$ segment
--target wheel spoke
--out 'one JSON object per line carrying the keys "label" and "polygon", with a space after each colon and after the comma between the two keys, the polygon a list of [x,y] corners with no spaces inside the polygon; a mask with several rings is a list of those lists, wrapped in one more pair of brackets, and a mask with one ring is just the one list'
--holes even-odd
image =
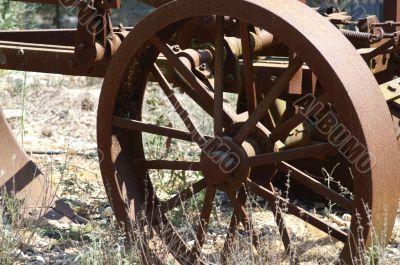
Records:
{"label": "wheel spoke", "polygon": [[[160,235],[162,235],[164,241],[166,242],[167,246],[166,246],[171,253],[176,259],[180,264],[192,264],[192,257],[190,251],[172,224],[168,221],[166,217],[162,217],[162,224],[157,227]],[[196,260],[196,264],[200,264],[205,265],[206,263],[200,260]]]}
{"label": "wheel spoke", "polygon": [[251,191],[255,193],[259,196],[267,200],[271,205],[277,203],[280,208],[286,206],[289,213],[303,220],[311,225],[328,234],[339,241],[344,242],[347,240],[347,234],[332,226],[324,222],[310,214],[305,210],[289,202],[285,199],[280,196],[278,196],[271,191],[249,180],[248,181],[249,187]]}
{"label": "wheel spoke", "polygon": [[194,246],[192,250],[192,256],[199,256],[199,254],[205,242],[206,236],[207,231],[210,218],[214,200],[216,192],[216,187],[211,185],[207,187],[202,210],[200,216],[200,223],[197,229],[196,237],[197,241],[197,245]]}
{"label": "wheel spoke", "polygon": [[258,105],[254,112],[250,115],[248,120],[244,123],[237,133],[234,138],[237,143],[241,144],[246,139],[248,135],[254,127],[261,119],[265,114],[275,99],[286,89],[289,82],[295,73],[302,67],[303,63],[299,57],[295,57],[292,62],[287,69],[276,82],[271,89],[265,96],[264,98]]}
{"label": "wheel spoke", "polygon": [[[234,192],[228,192],[228,196],[231,203],[234,209],[234,212],[236,216],[240,221],[243,225],[245,229],[248,233],[253,245],[257,250],[258,244],[258,239],[255,233],[254,228],[246,213],[244,206],[244,202],[242,203],[236,196]],[[242,201],[244,199],[245,202],[246,198],[247,197],[242,197]],[[242,196],[246,196],[245,194],[243,195],[242,193]]]}
{"label": "wheel spoke", "polygon": [[[192,135],[188,132],[172,128],[161,126],[159,126],[139,121],[135,120],[122,118],[113,116],[113,126],[117,128],[127,129],[129,130],[148,133],[163,136],[181,140],[193,142]],[[206,140],[212,138],[209,136],[204,136]]]}
{"label": "wheel spoke", "polygon": [[254,76],[253,69],[253,59],[252,50],[251,46],[250,39],[249,25],[245,22],[240,22],[240,32],[242,47],[243,68],[244,76],[244,83],[247,101],[247,108],[250,115],[256,108],[257,100],[256,93],[256,89],[253,74]]}
{"label": "wheel spoke", "polygon": [[226,264],[228,258],[232,252],[232,247],[237,237],[237,233],[236,235],[238,223],[239,222],[237,217],[235,213],[233,213],[229,224],[227,235],[225,240],[224,245],[223,251],[221,255],[221,262],[222,264]]}
{"label": "wheel spoke", "polygon": [[206,139],[200,133],[191,119],[189,114],[176,97],[172,88],[165,77],[160,70],[157,65],[154,65],[152,72],[155,78],[158,82],[166,95],[183,121],[188,130],[190,131],[192,139],[201,147],[205,145]]}
{"label": "wheel spoke", "polygon": [[207,182],[204,178],[182,191],[178,194],[166,201],[161,203],[159,209],[161,210],[159,210],[161,214],[164,214],[174,208],[178,205],[191,198],[203,190],[207,187]]}
{"label": "wheel spoke", "polygon": [[134,162],[139,165],[147,169],[170,170],[174,170],[193,171],[200,171],[201,169],[201,163],[199,162],[179,161],[157,160],[145,160],[141,159],[139,160],[135,160]]}
{"label": "wheel spoke", "polygon": [[220,135],[223,130],[223,96],[224,74],[224,17],[220,16],[217,16],[216,33],[215,46],[216,44],[215,51],[215,74],[214,97],[214,132],[215,136]]}
{"label": "wheel spoke", "polygon": [[[164,263],[162,262],[157,254],[161,252],[162,254],[162,249],[161,247],[154,249],[155,248],[150,248],[148,240],[144,239],[139,239],[138,246],[138,247],[141,251],[141,256],[143,260],[143,264],[163,265]],[[160,243],[159,239],[158,241],[157,239],[157,243]],[[142,231],[140,232],[144,233],[146,232]]]}
{"label": "wheel spoke", "polygon": [[320,143],[318,144],[285,150],[278,152],[273,152],[265,154],[256,155],[248,158],[248,162],[250,166],[255,167],[283,161],[287,161],[300,159],[305,158],[319,158],[336,152],[336,148],[330,143]]}
{"label": "wheel spoke", "polygon": [[[222,256],[221,255],[222,263],[224,264],[226,263],[229,256],[232,252],[232,247],[236,239],[237,235],[237,228],[239,220],[239,218],[235,211],[234,212],[231,217],[228,229],[228,232],[225,241]],[[247,199],[247,195],[245,189],[241,188],[238,195],[238,200],[240,205],[244,205]],[[253,240],[254,241],[256,246],[258,243],[256,236]],[[235,196],[234,194],[230,196]]]}
{"label": "wheel spoke", "polygon": [[[284,141],[286,137],[290,134],[290,132],[303,122],[309,117],[323,110],[325,104],[327,104],[326,99],[327,101],[327,93],[323,93],[318,96],[314,101],[309,102],[307,104],[300,106],[291,106],[296,110],[293,110],[294,114],[293,114],[278,125],[271,133],[269,137],[272,142],[280,141]],[[286,115],[289,107],[288,105],[283,117]]]}
{"label": "wheel spoke", "polygon": [[329,200],[333,202],[347,210],[352,211],[353,207],[352,201],[342,196],[325,185],[303,172],[296,168],[285,162],[281,162],[279,165],[279,170],[290,175],[294,179],[298,182],[302,184],[309,189]]}
{"label": "wheel spoke", "polygon": [[[313,100],[307,101],[309,102],[305,102],[300,106],[292,106],[294,114],[293,114],[282,122],[271,132],[270,139],[271,141],[275,142],[279,140],[283,141],[289,134],[289,133],[308,118],[317,113],[321,112],[327,104],[326,99],[327,101],[327,94],[323,90],[320,95]],[[283,116],[285,118],[286,111]]]}
{"label": "wheel spoke", "polygon": [[[302,69],[299,69],[293,76],[289,83],[288,90],[290,95],[291,94],[301,94],[303,90],[302,87],[303,73]],[[292,54],[289,59],[289,65],[291,64],[293,59],[296,55],[294,54]]]}
{"label": "wheel spoke", "polygon": [[[179,57],[177,57],[168,45],[161,41],[159,37],[155,36],[152,40],[153,45],[167,58],[169,63],[174,66],[177,71],[182,77],[191,87],[190,91],[186,92],[190,97],[196,92],[201,98],[196,97],[193,99],[197,102],[200,100],[204,102],[204,108],[212,117],[214,106],[214,97],[213,93],[209,90],[207,86],[198,79],[187,66],[183,63]],[[223,118],[224,126],[228,126],[237,120],[236,115],[233,111],[229,110],[224,107],[223,110]],[[185,89],[185,87],[182,88]]]}
{"label": "wheel spoke", "polygon": [[[292,242],[291,237],[288,230],[285,219],[282,209],[275,204],[271,204],[272,211],[275,217],[275,220],[278,226],[279,230],[286,252],[286,254],[290,254],[291,252],[291,248]],[[275,195],[275,189],[271,182],[270,184],[269,182],[269,188]]]}
{"label": "wheel spoke", "polygon": [[306,118],[303,114],[299,113],[296,113],[286,121],[276,127],[271,133],[269,139],[270,137],[271,142],[275,142],[279,140],[284,141],[289,134],[294,129],[299,125],[306,120]]}

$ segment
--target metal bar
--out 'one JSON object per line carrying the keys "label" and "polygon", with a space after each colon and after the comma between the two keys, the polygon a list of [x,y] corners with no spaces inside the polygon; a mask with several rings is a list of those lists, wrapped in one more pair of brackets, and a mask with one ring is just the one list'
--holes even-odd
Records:
{"label": "metal bar", "polygon": [[335,152],[338,150],[330,143],[320,143],[311,145],[290,149],[285,150],[278,152],[274,152],[256,155],[257,156],[252,156],[248,158],[248,165],[252,167],[260,166],[269,164],[276,163],[283,161],[289,161],[296,160],[304,158],[318,158]]}
{"label": "metal bar", "polygon": [[27,43],[36,43],[52,45],[69,46],[74,46],[75,44],[76,29],[53,29],[49,30],[12,30],[0,31],[0,41],[22,42]]}
{"label": "metal bar", "polygon": [[282,94],[292,78],[298,71],[298,70],[302,68],[303,63],[297,56],[285,71],[275,83],[269,92],[265,95],[264,99],[260,102],[254,112],[250,115],[248,120],[242,126],[236,134],[234,138],[236,142],[241,144],[246,138],[255,125],[258,123],[265,114],[272,103],[276,99]]}
{"label": "metal bar", "polygon": [[114,116],[113,119],[113,126],[117,128],[122,128],[139,132],[144,132],[158,135],[172,138],[187,141],[193,142],[192,135],[188,132],[183,131],[172,128],[161,126],[154,125],[149,123],[145,123],[141,121],[134,120],[122,118]]}
{"label": "metal bar", "polygon": [[215,48],[216,46],[215,53],[215,73],[214,96],[214,135],[220,135],[223,131],[223,103],[224,71],[224,62],[225,64],[224,55],[224,17],[220,16],[217,16],[217,20],[215,36]]}
{"label": "metal bar", "polygon": [[399,21],[400,21],[400,1],[396,0],[385,0],[383,4],[384,20]]}
{"label": "metal bar", "polygon": [[164,214],[171,210],[180,204],[188,200],[198,193],[203,190],[207,187],[207,183],[206,179],[203,179],[193,184],[189,187],[185,189],[178,194],[164,202],[160,204],[160,214]]}
{"label": "metal bar", "polygon": [[58,74],[80,76],[104,77],[106,69],[108,65],[108,61],[98,63],[91,69],[87,71],[82,71],[82,69],[78,69],[77,65],[75,62],[75,56],[73,47],[69,47],[50,45],[44,45],[28,43],[20,43],[4,42],[0,41],[0,69],[24,71]]}
{"label": "metal bar", "polygon": [[45,4],[49,4],[65,6],[65,7],[78,6],[81,1],[82,0],[13,0],[11,1],[24,2],[30,3]]}
{"label": "metal bar", "polygon": [[[75,46],[76,39],[77,29],[36,29],[34,30],[0,30],[0,41],[20,42],[27,43],[32,43],[52,45],[69,46]],[[113,31],[115,33],[120,33],[122,29],[118,28],[114,28]],[[132,30],[132,27],[127,27],[123,29],[128,31]]]}
{"label": "metal bar", "polygon": [[74,47],[72,46],[53,45],[44,44],[34,43],[15,42],[9,41],[0,41],[0,44],[10,46],[22,48],[23,47],[37,48],[48,49],[65,50],[74,51]]}
{"label": "metal bar", "polygon": [[311,214],[302,208],[296,205],[289,202],[284,198],[275,194],[271,191],[261,186],[254,182],[249,181],[249,189],[256,194],[261,197],[266,199],[272,204],[274,204],[280,208],[287,208],[288,209],[287,213],[291,214],[303,220],[309,224],[326,233],[336,239],[342,242],[346,242],[347,238],[347,234],[344,232],[334,227],[320,219]]}
{"label": "metal bar", "polygon": [[[25,2],[29,3],[46,4],[59,5],[65,7],[78,7],[80,3],[81,3],[85,2],[82,0],[12,0],[14,1]],[[111,8],[120,8],[121,4],[121,0],[109,0],[105,1],[99,0],[94,0],[97,1],[99,5],[106,9]]]}
{"label": "metal bar", "polygon": [[142,2],[149,5],[157,8],[163,5],[173,1],[174,0],[139,0]]}
{"label": "metal bar", "polygon": [[329,187],[310,176],[304,172],[293,166],[285,162],[281,162],[278,166],[279,170],[283,172],[305,186],[310,190],[337,204],[343,208],[351,212],[354,211],[353,202],[335,191]]}
{"label": "metal bar", "polygon": [[256,84],[254,80],[253,63],[253,54],[251,50],[251,46],[249,26],[246,22],[240,21],[240,32],[242,48],[243,67],[244,89],[246,94],[247,108],[250,115],[256,108],[257,104]]}
{"label": "metal bar", "polygon": [[[73,44],[69,42],[69,38],[75,34],[76,30],[67,29],[65,30],[50,30],[28,31],[12,31],[9,33],[0,31],[0,69],[16,70],[49,73],[70,75],[103,77],[108,65],[107,61],[96,64],[93,70],[87,71],[79,71],[75,68],[70,69],[69,65],[73,66],[76,57],[73,53],[74,49]],[[271,76],[280,76],[288,66],[287,61],[262,60],[254,62],[254,71],[258,77]],[[274,83],[269,79],[261,78],[257,78],[256,81],[260,86],[261,90],[271,87]],[[43,41],[47,44],[31,43],[20,43],[19,41],[29,40],[30,36],[36,34],[36,31],[39,36],[37,40],[43,37]],[[157,59],[157,64],[162,68],[168,69],[168,65],[165,58],[161,56]],[[303,66],[303,76],[307,77],[311,74],[308,67]],[[223,91],[228,92],[237,93],[237,90],[226,87]],[[309,78],[305,78],[303,86],[307,87],[310,81]],[[62,40],[64,33],[71,36]],[[29,58],[35,58],[39,61],[26,60]],[[56,45],[63,43],[72,45]],[[46,62],[46,64],[38,63],[36,62]],[[21,57],[25,58],[23,63]],[[19,54],[23,51],[23,55]]]}

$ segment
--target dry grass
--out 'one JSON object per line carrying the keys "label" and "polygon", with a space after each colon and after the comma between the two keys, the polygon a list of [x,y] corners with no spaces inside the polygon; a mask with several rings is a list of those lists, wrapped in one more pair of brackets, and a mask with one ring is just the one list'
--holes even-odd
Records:
{"label": "dry grass", "polygon": [[[24,103],[24,122],[22,127],[20,116],[9,119],[18,139],[23,139],[26,150],[50,150],[67,151],[58,155],[36,155],[32,158],[41,165],[47,175],[57,180],[60,195],[80,214],[90,219],[88,225],[63,225],[59,226],[46,222],[34,226],[16,222],[18,215],[18,201],[11,198],[1,198],[0,249],[0,264],[26,263],[36,255],[42,255],[49,264],[60,264],[64,261],[73,264],[143,264],[146,259],[151,264],[151,257],[142,257],[143,243],[147,241],[151,235],[143,232],[140,227],[135,227],[132,238],[127,239],[119,229],[112,216],[101,216],[109,206],[102,186],[96,157],[91,155],[95,150],[95,127],[96,109],[81,110],[83,99],[96,103],[101,81],[94,79],[70,78],[30,74],[26,75],[17,75],[4,77],[0,83],[0,91],[9,95],[7,104],[0,102],[7,111],[19,110]],[[257,255],[250,246],[251,238],[240,228],[237,235],[239,239],[231,248],[232,255],[228,259],[228,264],[290,264],[291,260],[285,255],[280,236],[268,204],[256,197],[248,196],[246,207],[260,235],[261,246]],[[293,258],[301,254],[301,264],[332,264],[341,245],[331,238],[322,235],[294,217],[287,216],[291,231],[296,233],[293,249]],[[211,263],[219,260],[232,210],[227,199],[222,193],[218,193],[211,218],[210,231],[203,253]],[[196,159],[199,153],[193,145],[179,141],[173,141],[166,145],[167,138],[146,135],[145,140],[147,158],[182,159]],[[199,222],[198,215],[205,195],[201,193],[168,215],[173,224],[179,228],[179,233],[191,247],[197,244],[193,230]],[[185,174],[179,171],[152,171],[150,174],[159,198],[166,199],[174,195],[178,187],[185,187],[199,179],[199,175],[194,173]],[[146,113],[153,113],[145,117],[146,121],[161,125],[179,128],[183,126],[168,105],[166,100],[152,87],[146,101]],[[398,264],[400,256],[395,250],[400,246],[400,225],[398,222],[390,247],[377,249],[373,252],[381,256],[381,264]],[[191,109],[200,125],[200,130],[205,134],[210,134],[208,115],[192,106]],[[306,202],[303,206],[328,219],[330,214],[335,213],[335,207],[320,209]],[[163,250],[166,263],[171,263],[173,259],[167,252],[169,246],[163,238],[166,232],[162,230],[158,247]],[[45,128],[51,130],[51,136],[42,134]],[[32,258],[23,259],[20,250],[26,256],[31,253]],[[184,94],[179,94],[180,100],[186,100]],[[38,100],[42,107],[37,109]]]}

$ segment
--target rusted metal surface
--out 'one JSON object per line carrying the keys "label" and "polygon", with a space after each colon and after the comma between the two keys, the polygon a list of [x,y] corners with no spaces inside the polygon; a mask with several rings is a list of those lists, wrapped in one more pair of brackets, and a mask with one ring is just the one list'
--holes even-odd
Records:
{"label": "rusted metal surface", "polygon": [[0,40],[2,41],[17,42],[37,44],[57,45],[62,46],[74,46],[75,44],[76,29],[53,29],[49,30],[4,30],[0,31]]}
{"label": "rusted metal surface", "polygon": [[[166,232],[159,225],[169,230],[164,240],[177,261],[183,264],[192,263],[207,264],[202,254],[216,191],[226,192],[233,210],[221,262],[229,258],[228,249],[236,240],[234,233],[241,225],[248,233],[256,250],[259,246],[258,238],[244,206],[249,194],[255,193],[271,205],[287,255],[291,250],[292,239],[285,220],[287,213],[296,216],[344,244],[340,258],[350,263],[352,254],[359,254],[359,239],[368,247],[373,243],[370,222],[374,224],[374,234],[387,240],[394,222],[399,194],[400,180],[396,175],[399,156],[391,115],[400,118],[399,90],[399,35],[397,22],[379,22],[375,15],[354,21],[344,12],[321,12],[325,18],[303,4],[307,1],[210,0],[198,1],[145,0],[141,1],[158,9],[133,29],[113,28],[110,9],[120,7],[120,1],[44,0],[25,1],[79,7],[77,30],[0,31],[0,69],[101,77],[105,77],[98,114],[98,144],[104,158],[100,164],[104,183],[118,220],[125,223],[126,228],[140,217],[139,213],[146,204],[158,209],[160,214],[146,213],[148,223],[158,233]],[[51,188],[43,190],[44,177],[15,141],[4,117],[0,113],[0,186],[26,199],[27,208],[54,208],[50,215],[81,221],[61,200],[51,200]],[[344,173],[345,184],[354,194],[354,198],[347,198],[308,173],[308,165],[317,160],[322,164],[345,160],[347,153],[353,154],[354,147],[350,141],[339,149],[309,121],[310,117],[317,120],[333,112],[340,117],[340,122],[368,152],[368,169],[365,173],[349,162],[352,174]],[[278,194],[279,188],[272,181],[282,175],[289,175],[305,189],[298,193],[313,193],[334,203],[353,216],[349,233],[343,232]],[[192,142],[203,151],[198,162],[158,160],[146,160],[141,133],[147,133]],[[146,123],[141,120],[144,93],[147,80],[157,82],[188,130],[183,130]],[[190,249],[165,215],[204,190],[205,197],[199,216],[201,220],[193,232],[199,244]],[[154,170],[191,170],[200,172],[204,178],[177,192],[172,198],[162,201],[153,196],[158,191],[151,184],[147,171]],[[174,95],[174,86],[178,86],[201,108],[213,118],[213,135],[203,135],[190,115],[190,109]],[[293,104],[300,98],[309,93],[325,104],[322,111],[311,111],[304,115],[297,109],[308,109],[308,104]],[[385,20],[400,21],[400,1],[384,1]],[[238,93],[237,113],[227,107],[223,97],[225,91]],[[238,161],[231,167],[223,167],[214,160]],[[229,155],[220,147],[229,148]],[[364,228],[361,235],[358,229],[360,225]]]}
{"label": "rusted metal surface", "polygon": [[163,5],[173,1],[174,0],[140,0],[140,1],[157,8]]}
{"label": "rusted metal surface", "polygon": [[[28,30],[6,31],[0,31],[0,50],[2,54],[0,61],[0,69],[4,69],[35,72],[69,75],[82,76],[104,77],[105,72],[112,56],[115,54],[125,37],[132,28],[114,28],[112,35],[107,37],[106,46],[101,46],[96,40],[92,46],[88,45],[86,51],[76,52],[77,33],[77,29],[43,30]],[[38,61],[43,62],[38,65]]]}
{"label": "rusted metal surface", "polygon": [[12,42],[0,41],[0,49],[1,53],[0,62],[0,69],[6,69],[15,70],[69,75],[89,76],[98,77],[103,77],[107,67],[107,62],[100,62],[95,64],[92,68],[85,70],[79,69],[73,46],[65,46],[47,45],[16,42]]}
{"label": "rusted metal surface", "polygon": [[[164,241],[179,263],[208,263],[201,254],[216,188],[227,193],[238,221],[231,228],[241,225],[248,231],[252,230],[240,190],[243,185],[273,205],[284,243],[288,249],[291,243],[284,220],[287,213],[297,216],[321,231],[344,243],[341,258],[347,262],[352,262],[351,254],[357,253],[357,231],[356,212],[363,227],[363,237],[365,245],[372,244],[372,231],[368,228],[370,220],[364,206],[368,205],[376,233],[387,236],[387,228],[393,226],[398,202],[399,180],[396,167],[399,157],[394,129],[386,103],[378,90],[378,85],[369,68],[342,34],[327,21],[303,5],[290,1],[238,1],[230,0],[222,2],[189,0],[174,2],[160,8],[139,24],[127,38],[108,69],[100,100],[98,119],[98,145],[104,156],[101,166],[102,174],[107,187],[111,187],[109,195],[115,210],[117,219],[126,223],[136,220],[145,205],[162,215],[152,216],[148,221],[157,233],[160,222],[169,229],[169,236]],[[271,128],[274,141],[270,143],[270,132],[260,122],[278,97],[287,92],[290,81],[299,70],[304,72],[303,68],[313,73],[308,79],[313,86],[310,91],[327,93],[328,102],[336,109],[341,121],[362,144],[368,146],[368,151],[379,157],[373,167],[369,164],[367,173],[354,169],[354,199],[349,199],[311,177],[300,168],[290,164],[293,159],[312,157],[324,160],[337,153],[331,143],[309,144],[302,147],[294,147],[277,152],[281,145],[276,139],[284,139],[286,134],[304,120],[298,116],[292,116],[275,128]],[[243,68],[238,74],[245,76],[243,82],[248,113],[248,118],[229,112],[221,102],[221,79],[226,73],[221,62],[221,46],[214,51],[215,66],[210,65],[214,80],[206,84],[194,70],[197,66],[188,62],[195,53],[189,52],[182,58],[163,36],[174,33],[162,31],[169,25],[182,25],[192,18],[205,15],[234,17],[241,26],[241,33],[229,33],[227,24],[222,28],[217,22],[212,41],[206,37],[207,42],[218,44],[220,39],[219,31],[223,28],[227,37],[240,38],[243,52],[234,52],[227,46],[232,54],[240,55]],[[304,209],[275,194],[275,188],[270,182],[277,170],[285,174],[293,172],[296,179],[311,190],[336,203],[353,215],[350,233],[346,233],[315,217]],[[261,27],[278,39],[294,53],[293,59],[283,67],[277,79],[269,83],[257,74],[258,83],[252,80],[256,72],[250,47],[248,24]],[[148,72],[152,72],[155,81],[159,83],[194,139],[188,139],[187,132],[141,123],[142,101]],[[192,141],[200,147],[206,145],[199,162],[158,160],[146,161],[141,133],[150,131],[157,135],[167,135],[173,138]],[[204,179],[181,191],[169,201],[158,201],[154,206],[145,196],[153,198],[157,188],[148,186],[150,181],[146,172],[151,169],[195,170],[203,173]],[[187,248],[176,228],[169,223],[164,215],[178,205],[178,199],[187,200],[205,188],[206,198],[199,213],[201,220],[195,233],[199,245],[191,249]],[[202,108],[214,118],[214,135],[208,138],[201,134],[194,121],[187,113],[188,109],[172,93],[173,89],[162,72],[151,63],[157,63],[158,52],[162,53],[173,71],[190,86],[181,83],[181,88]],[[218,149],[219,143],[231,150],[231,159],[240,161],[239,165],[229,172],[215,164],[207,155],[211,152],[213,159],[226,155]],[[257,166],[272,166],[279,162],[283,163],[274,170],[264,170],[261,176],[255,175]],[[254,86],[268,84],[262,98],[256,99]],[[387,223],[381,219],[382,208],[390,208]],[[133,61],[135,67],[128,78],[125,74]],[[377,118],[383,125],[378,127],[369,126]],[[388,132],[385,138],[379,137],[382,131]],[[253,240],[254,248],[258,246],[257,240]],[[150,194],[145,195],[142,190],[147,190]],[[349,65],[358,65],[353,70]],[[288,212],[281,212],[287,206]],[[131,163],[133,159],[141,163]]]}
{"label": "rusted metal surface", "polygon": [[62,200],[56,196],[56,190],[51,180],[45,177],[36,165],[21,148],[15,139],[4,115],[0,107],[0,133],[1,137],[0,146],[0,189],[0,195],[5,194],[14,195],[19,199],[23,201],[23,215],[28,219],[35,220],[43,216],[49,219],[55,219],[65,221],[71,221],[79,223],[86,223],[87,220],[75,214],[73,210]]}
{"label": "rusted metal surface", "polygon": [[[54,4],[79,8],[78,22],[77,30],[44,30],[36,32],[28,31],[18,31],[0,32],[0,69],[41,72],[58,74],[103,77],[110,60],[127,34],[126,28],[119,28],[114,31],[110,17],[110,8],[120,8],[120,0],[102,1],[57,1],[46,0],[42,1],[26,1],[30,2]],[[26,208],[31,209],[35,208],[40,210],[36,217],[43,216],[54,218],[66,218],[76,222],[86,221],[77,215],[61,200],[57,200],[50,187],[45,186],[50,183],[45,179],[36,166],[16,144],[12,137],[6,121],[2,115],[0,122],[2,140],[0,144],[0,149],[6,151],[2,154],[0,167],[5,173],[1,175],[0,187],[5,188],[11,193],[15,193],[26,201]],[[10,166],[16,167],[11,170]]]}
{"label": "rusted metal surface", "polygon": [[88,1],[80,0],[14,0],[12,1],[17,1],[30,3],[51,4],[56,5],[60,5],[64,7],[77,7],[82,4],[87,4],[85,3],[92,2],[96,4],[96,5],[105,9],[113,8],[113,9],[122,7],[121,6],[121,0],[109,0],[105,1],[99,0],[92,0]]}
{"label": "rusted metal surface", "polygon": [[399,1],[391,1],[385,0],[383,6],[384,15],[384,19],[390,21],[400,21],[400,5]]}

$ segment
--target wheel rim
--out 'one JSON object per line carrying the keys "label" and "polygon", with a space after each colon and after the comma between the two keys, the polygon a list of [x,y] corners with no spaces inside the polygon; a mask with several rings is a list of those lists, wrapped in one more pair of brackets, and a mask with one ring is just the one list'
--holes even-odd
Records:
{"label": "wheel rim", "polygon": [[[245,150],[237,145],[248,138],[250,131],[245,128],[253,128],[259,117],[247,121],[234,135],[228,135],[223,142],[229,146],[245,165],[239,169],[242,179],[237,183],[231,184],[235,188],[225,189],[220,183],[226,181],[228,174],[219,172],[218,180],[213,182],[212,172],[219,169],[208,170],[212,165],[207,158],[201,158],[200,163],[187,163],[160,161],[152,161],[144,162],[144,152],[140,133],[121,130],[112,130],[113,125],[124,128],[138,126],[144,131],[153,129],[131,121],[113,118],[117,114],[125,118],[127,113],[135,113],[128,118],[135,120],[141,120],[141,108],[131,106],[142,106],[142,99],[147,72],[151,70],[153,74],[166,94],[170,93],[170,87],[157,68],[151,69],[149,63],[154,61],[160,51],[178,71],[180,66],[170,49],[161,38],[154,38],[155,34],[173,23],[192,17],[214,14],[246,19],[251,17],[252,21],[245,21],[267,30],[288,46],[295,47],[294,51],[301,57],[302,61],[292,63],[287,72],[290,77],[300,67],[303,60],[311,68],[326,91],[343,123],[359,141],[377,158],[374,167],[369,168],[367,173],[354,172],[354,198],[351,207],[346,199],[318,186],[327,197],[346,208],[354,207],[360,215],[364,230],[359,236],[354,216],[350,229],[354,233],[352,238],[337,229],[328,227],[332,236],[346,242],[340,257],[347,262],[357,251],[356,240],[362,236],[367,246],[373,243],[373,237],[388,236],[394,221],[397,204],[398,183],[393,166],[397,160],[394,132],[390,117],[382,97],[377,90],[377,85],[365,64],[350,45],[333,27],[309,9],[295,2],[282,3],[278,1],[229,1],[223,5],[210,1],[198,3],[200,1],[177,1],[158,10],[143,22],[130,34],[110,67],[106,77],[100,100],[98,130],[99,149],[104,153],[104,159],[101,164],[102,173],[119,221],[134,221],[139,210],[145,203],[144,187],[152,192],[152,187],[144,186],[143,179],[149,180],[146,174],[146,168],[201,169],[206,179],[198,182],[193,187],[194,192],[207,186],[204,202],[205,210],[200,212],[201,220],[209,217],[211,198],[215,196],[216,189],[226,191],[241,222],[251,231],[251,227],[241,209],[243,194],[234,194],[231,190],[236,190],[247,176],[248,168],[282,160],[274,154],[251,156],[252,150]],[[193,250],[188,249],[177,233],[172,233],[170,240],[179,239],[172,252],[181,264],[193,259]],[[270,202],[277,200],[279,205],[285,201],[275,197],[273,186],[262,187],[253,181],[247,183],[249,189]],[[212,112],[215,121],[214,128],[216,135],[220,135],[222,128],[238,117],[220,109]],[[285,161],[291,155],[297,158],[306,151],[318,153],[331,151],[330,146],[322,144],[283,154]],[[221,81],[220,70],[215,70],[215,102],[206,102],[209,106],[222,106]],[[281,163],[279,169],[284,172],[291,171],[300,179],[309,185],[313,185],[307,175],[286,163]],[[190,134],[183,132],[157,128],[158,135],[164,133],[179,139],[189,138]],[[252,117],[256,117],[257,107],[264,104],[264,108],[269,106],[270,101],[266,100],[259,103],[249,100],[248,110],[253,110]],[[367,204],[372,213],[370,217],[373,224],[375,233],[372,238],[363,203]],[[197,144],[204,144],[205,138],[188,122],[185,127],[191,128],[190,133],[197,136]],[[206,223],[201,222],[197,231],[197,241],[201,243],[205,239],[201,231],[206,229]],[[308,214],[307,219],[322,230],[328,228]],[[167,203],[161,201],[161,207],[165,210],[174,205],[173,198]],[[380,130],[371,127],[370,122],[376,119],[380,119]],[[289,206],[289,213],[300,215],[299,209],[294,206]],[[381,129],[388,133],[384,140],[376,137]],[[350,63],[359,66],[355,72],[346,68]],[[287,242],[288,236],[281,223],[282,238]],[[221,55],[215,59],[216,69],[220,69]],[[245,83],[249,84],[252,76],[245,71]],[[319,32],[323,28],[324,36],[320,36],[313,25],[320,25]],[[149,39],[154,49],[143,49]],[[188,196],[189,188],[180,193],[182,199]],[[280,208],[275,208],[274,213],[281,220]],[[128,82],[135,88],[129,92],[129,86],[125,86],[128,77]],[[129,67],[135,59],[140,67]],[[170,98],[172,105],[179,107],[174,99]],[[385,223],[381,217],[384,212],[387,216]],[[132,158],[141,162],[133,165]],[[335,42],[327,40],[325,36],[330,36]],[[248,86],[250,92],[247,96],[251,99],[251,86]],[[246,51],[243,56],[246,62]],[[247,67],[247,71],[251,71],[251,67]],[[359,96],[362,90],[363,98]]]}

